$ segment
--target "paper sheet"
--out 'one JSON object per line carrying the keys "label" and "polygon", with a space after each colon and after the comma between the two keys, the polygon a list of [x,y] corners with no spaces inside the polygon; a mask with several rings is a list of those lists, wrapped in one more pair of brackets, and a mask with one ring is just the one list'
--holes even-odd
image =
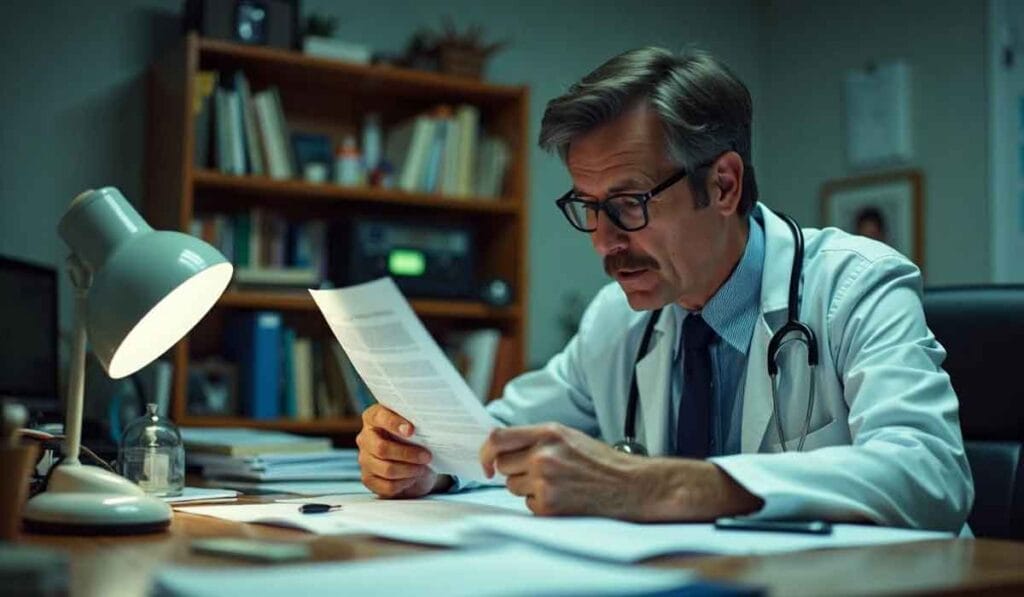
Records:
{"label": "paper sheet", "polygon": [[667,594],[692,582],[692,575],[685,571],[619,566],[585,560],[522,545],[486,549],[423,554],[349,562],[260,568],[242,567],[221,569],[176,567],[161,571],[156,578],[152,593],[157,596],[220,597],[227,594],[254,597],[284,595],[320,595],[339,591],[353,595],[418,595],[452,597],[502,595],[600,595]]}
{"label": "paper sheet", "polygon": [[[290,527],[318,534],[343,534],[364,533],[386,538],[433,545],[454,546],[468,545],[477,541],[467,524],[476,517],[509,516],[525,519],[529,512],[522,503],[494,493],[484,493],[471,499],[446,499],[384,500],[371,495],[339,495],[281,500],[275,503],[261,504],[183,507],[178,511],[235,521]],[[312,515],[299,513],[298,504],[311,502],[343,506],[340,510]]]}
{"label": "paper sheet", "polygon": [[954,536],[948,533],[846,524],[835,524],[831,535],[814,535],[798,533],[716,530],[712,524],[635,524],[614,520],[594,518],[520,518],[513,520],[499,516],[467,520],[467,532],[482,537],[501,536],[590,557],[622,562],[634,562],[657,556],[678,553],[699,553],[729,555],[760,555],[814,549],[865,546],[935,539],[948,539]]}
{"label": "paper sheet", "polygon": [[233,499],[239,495],[238,491],[226,489],[185,487],[182,494],[178,496],[170,496],[161,498],[164,502],[173,504],[190,502],[195,501],[204,501],[226,499]]}
{"label": "paper sheet", "polygon": [[246,493],[265,494],[291,494],[312,496],[334,494],[371,494],[370,490],[363,485],[361,481],[282,481],[260,482],[220,479],[214,481],[223,486],[240,490]]}
{"label": "paper sheet", "polygon": [[478,458],[478,451],[491,429],[498,425],[482,405],[424,327],[390,277],[342,289],[310,292],[334,334],[378,402],[402,415],[414,424],[416,431],[410,441],[427,447],[433,454],[432,468],[439,473],[452,474],[468,480],[485,480]]}

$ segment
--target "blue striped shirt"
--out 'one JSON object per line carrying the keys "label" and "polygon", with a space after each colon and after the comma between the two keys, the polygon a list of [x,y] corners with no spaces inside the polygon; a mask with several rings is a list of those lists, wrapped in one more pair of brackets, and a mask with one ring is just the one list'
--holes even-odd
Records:
{"label": "blue striped shirt", "polygon": [[[732,274],[705,305],[700,313],[718,336],[711,345],[712,376],[714,381],[711,413],[710,446],[709,455],[716,456],[740,453],[743,398],[740,383],[744,376],[751,339],[759,314],[759,305],[764,256],[764,232],[761,224],[753,218],[749,218],[750,225],[748,241],[742,257]],[[683,349],[682,324],[689,311],[674,303],[678,325],[677,337],[681,340],[674,349],[671,372],[672,404],[668,419],[673,452],[677,449],[676,428],[683,387]]]}

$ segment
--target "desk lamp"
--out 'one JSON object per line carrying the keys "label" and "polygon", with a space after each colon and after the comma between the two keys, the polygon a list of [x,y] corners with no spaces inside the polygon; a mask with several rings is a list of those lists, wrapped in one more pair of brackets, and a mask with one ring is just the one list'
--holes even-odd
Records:
{"label": "desk lamp", "polygon": [[28,500],[23,516],[28,529],[46,532],[95,533],[129,533],[157,531],[169,526],[172,512],[162,500],[147,496],[139,487],[122,477],[97,466],[83,465],[79,459],[82,417],[86,337],[105,371],[114,379],[129,376],[159,357],[196,325],[214,304],[230,282],[233,268],[221,254],[203,241],[183,233],[153,230],[115,187],[108,187],[79,194],[72,202],[59,223],[58,233],[72,251],[66,263],[75,292],[75,326],[66,403],[64,460],[52,471],[46,491]]}

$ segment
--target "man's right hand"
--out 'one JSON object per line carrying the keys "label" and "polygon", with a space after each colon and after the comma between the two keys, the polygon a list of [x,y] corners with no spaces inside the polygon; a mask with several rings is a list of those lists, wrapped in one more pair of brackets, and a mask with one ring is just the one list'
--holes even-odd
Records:
{"label": "man's right hand", "polygon": [[431,453],[426,449],[407,442],[403,438],[411,437],[414,431],[412,424],[396,413],[376,403],[365,410],[362,416],[363,426],[356,439],[359,450],[359,461],[363,484],[379,496],[387,498],[410,498],[419,497],[435,491],[441,491],[452,482],[450,477],[433,472],[428,465],[431,460]]}

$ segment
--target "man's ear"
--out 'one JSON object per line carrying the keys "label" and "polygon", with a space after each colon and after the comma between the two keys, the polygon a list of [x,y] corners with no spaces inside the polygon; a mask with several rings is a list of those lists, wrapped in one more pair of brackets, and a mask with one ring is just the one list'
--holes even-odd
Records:
{"label": "man's ear", "polygon": [[711,166],[711,171],[707,178],[707,191],[711,206],[726,216],[733,215],[738,208],[742,194],[744,167],[742,159],[736,151],[729,151],[718,158]]}

